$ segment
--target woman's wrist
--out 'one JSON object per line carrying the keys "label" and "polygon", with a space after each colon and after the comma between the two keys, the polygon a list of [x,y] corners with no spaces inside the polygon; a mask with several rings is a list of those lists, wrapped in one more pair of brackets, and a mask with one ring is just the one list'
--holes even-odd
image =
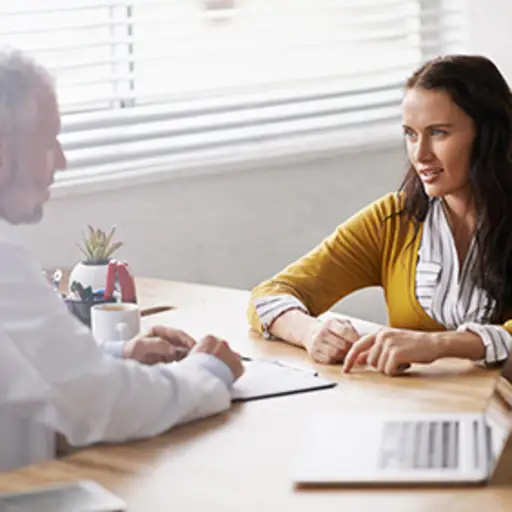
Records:
{"label": "woman's wrist", "polygon": [[485,347],[479,335],[469,331],[464,332],[450,331],[441,331],[443,332],[425,333],[430,338],[436,355],[436,359],[447,357],[463,358],[473,360],[480,360],[484,358],[485,354]]}
{"label": "woman's wrist", "polygon": [[271,334],[294,345],[301,346],[307,349],[307,341],[312,330],[319,322],[318,318],[313,317],[298,309],[293,309],[283,313],[270,325],[269,330]]}

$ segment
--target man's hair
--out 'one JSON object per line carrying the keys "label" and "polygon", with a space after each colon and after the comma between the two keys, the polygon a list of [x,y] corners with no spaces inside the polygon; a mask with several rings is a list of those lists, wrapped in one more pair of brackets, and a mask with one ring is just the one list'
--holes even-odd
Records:
{"label": "man's hair", "polygon": [[54,92],[54,86],[52,78],[46,69],[20,51],[11,49],[0,49],[0,137],[13,132],[26,129],[36,123],[38,112],[38,92],[42,90]]}

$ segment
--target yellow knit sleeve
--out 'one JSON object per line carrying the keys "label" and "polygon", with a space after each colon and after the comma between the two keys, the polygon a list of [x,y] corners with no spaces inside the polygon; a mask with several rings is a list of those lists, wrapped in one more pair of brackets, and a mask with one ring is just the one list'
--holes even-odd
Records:
{"label": "yellow knit sleeve", "polygon": [[508,333],[512,335],[512,318],[511,318],[507,320],[506,320],[503,325],[501,325]]}
{"label": "yellow knit sleeve", "polygon": [[370,286],[382,285],[382,269],[385,245],[390,236],[386,224],[386,219],[399,211],[401,204],[400,198],[395,194],[389,194],[360,211],[338,227],[335,232],[309,253],[269,280],[258,285],[252,292],[248,312],[249,324],[261,333],[262,327],[253,302],[255,298],[283,294],[288,294],[296,297],[305,305],[313,316],[317,316],[330,308],[338,301],[352,292]]}

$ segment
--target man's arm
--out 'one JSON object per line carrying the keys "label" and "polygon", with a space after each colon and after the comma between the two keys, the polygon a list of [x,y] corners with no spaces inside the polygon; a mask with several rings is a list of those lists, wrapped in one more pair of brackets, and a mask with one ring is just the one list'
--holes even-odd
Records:
{"label": "man's arm", "polygon": [[72,444],[82,445],[100,441],[121,441],[155,435],[176,424],[216,413],[229,407],[230,399],[228,387],[199,358],[192,356],[179,363],[145,366],[136,362],[116,360],[104,353],[96,343],[89,331],[68,313],[62,302],[45,281],[38,266],[26,249],[1,245],[3,264],[0,268],[0,402],[19,416],[29,417],[63,433]]}

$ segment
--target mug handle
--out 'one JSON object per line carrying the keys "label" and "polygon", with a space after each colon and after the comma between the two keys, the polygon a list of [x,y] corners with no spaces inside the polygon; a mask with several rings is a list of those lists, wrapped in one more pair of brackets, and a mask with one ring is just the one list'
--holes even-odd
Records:
{"label": "mug handle", "polygon": [[116,324],[116,331],[118,335],[118,340],[121,341],[127,341],[130,339],[130,335],[128,323],[121,322]]}

